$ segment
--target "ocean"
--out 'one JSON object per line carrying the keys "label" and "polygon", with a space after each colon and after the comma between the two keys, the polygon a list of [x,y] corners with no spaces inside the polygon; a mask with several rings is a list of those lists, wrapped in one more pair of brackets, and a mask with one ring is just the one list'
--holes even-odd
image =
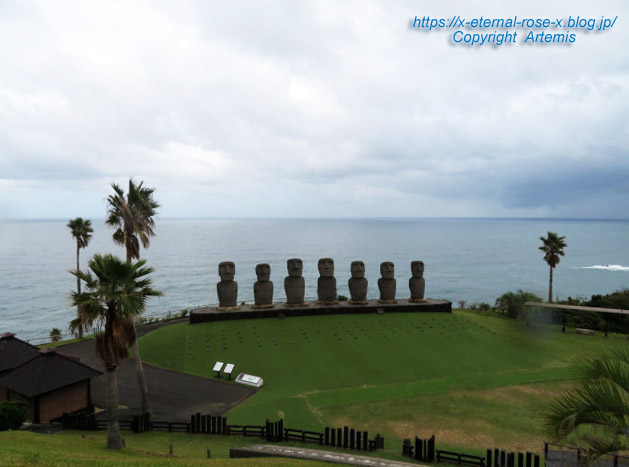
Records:
{"label": "ocean", "polygon": [[[347,284],[351,260],[365,261],[370,298],[378,298],[377,282],[380,262],[394,261],[399,299],[409,297],[410,261],[425,261],[426,297],[471,303],[486,302],[493,304],[502,293],[522,289],[546,298],[549,272],[541,251],[539,237],[553,231],[566,237],[566,253],[554,273],[554,295],[560,299],[609,293],[629,286],[629,221],[525,219],[301,219],[157,219],[156,233],[149,248],[140,253],[156,270],[153,275],[154,287],[163,292],[164,296],[149,299],[145,317],[162,316],[182,309],[217,303],[218,262],[235,261],[240,301],[252,302],[256,263],[270,263],[276,302],[284,301],[283,280],[286,275],[286,260],[295,257],[303,259],[307,298],[316,299],[317,259],[324,257],[334,258],[338,294],[349,295]],[[23,339],[44,338],[54,326],[67,333],[67,323],[74,315],[70,295],[76,286],[76,278],[67,272],[75,267],[75,242],[66,226],[67,220],[0,221],[0,332],[13,332]],[[124,259],[124,250],[111,241],[112,230],[101,220],[92,220],[95,231],[90,245],[81,251],[81,268],[96,253],[114,253]]]}

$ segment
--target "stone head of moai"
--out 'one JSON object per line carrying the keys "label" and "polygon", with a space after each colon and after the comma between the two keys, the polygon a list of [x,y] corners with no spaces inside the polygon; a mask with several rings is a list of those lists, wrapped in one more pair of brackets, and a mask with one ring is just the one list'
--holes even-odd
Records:
{"label": "stone head of moai", "polygon": [[320,277],[334,277],[334,263],[333,259],[329,258],[321,258],[318,262],[318,268]]}
{"label": "stone head of moai", "polygon": [[302,276],[303,264],[302,260],[298,258],[294,258],[287,260],[287,268],[289,276],[294,277],[298,277]]}
{"label": "stone head of moai", "polygon": [[235,273],[235,266],[234,262],[228,261],[224,262],[220,262],[218,268],[218,272],[220,277],[223,282],[233,281]]}
{"label": "stone head of moai", "polygon": [[385,261],[387,262],[382,262],[380,266],[380,272],[383,279],[393,279],[394,277],[394,263],[389,261]]}
{"label": "stone head of moai", "polygon": [[412,277],[417,278],[422,278],[424,273],[424,265],[423,261],[412,261],[411,264],[411,269]]}
{"label": "stone head of moai", "polygon": [[361,279],[365,277],[365,266],[363,261],[353,261],[350,266],[351,276],[352,278]]}
{"label": "stone head of moai", "polygon": [[258,281],[264,282],[269,281],[270,277],[271,269],[269,264],[265,263],[261,263],[261,264],[256,265],[255,270]]}

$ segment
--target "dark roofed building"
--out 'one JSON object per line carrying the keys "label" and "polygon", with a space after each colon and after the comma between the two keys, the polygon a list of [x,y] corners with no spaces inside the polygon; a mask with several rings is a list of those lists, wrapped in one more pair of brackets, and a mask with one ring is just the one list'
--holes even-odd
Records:
{"label": "dark roofed building", "polygon": [[5,332],[7,333],[0,334],[0,375],[9,370],[13,369],[37,355],[39,354],[39,348],[21,340],[16,338],[14,333]]}
{"label": "dark roofed building", "polygon": [[40,350],[36,348],[30,359],[0,374],[0,400],[11,400],[24,401],[27,405],[27,418],[35,423],[46,423],[61,416],[65,412],[69,413],[88,408],[91,404],[91,391],[90,378],[103,373],[81,363],[74,357],[67,356],[52,349]]}

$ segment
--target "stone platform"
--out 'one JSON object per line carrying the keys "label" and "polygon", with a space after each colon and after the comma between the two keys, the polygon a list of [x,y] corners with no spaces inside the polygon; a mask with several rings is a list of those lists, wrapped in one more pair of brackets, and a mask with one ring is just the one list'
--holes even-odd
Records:
{"label": "stone platform", "polygon": [[205,322],[231,320],[237,319],[270,318],[321,315],[352,314],[379,313],[420,312],[441,312],[450,313],[452,308],[451,302],[445,300],[429,299],[419,303],[411,302],[407,299],[401,299],[394,303],[381,303],[377,300],[370,300],[365,304],[351,304],[345,300],[334,304],[328,304],[317,302],[306,302],[307,306],[291,306],[284,303],[275,303],[274,308],[262,309],[257,309],[252,305],[244,305],[235,310],[219,310],[215,307],[206,307],[193,310],[189,315],[189,323],[193,324]]}

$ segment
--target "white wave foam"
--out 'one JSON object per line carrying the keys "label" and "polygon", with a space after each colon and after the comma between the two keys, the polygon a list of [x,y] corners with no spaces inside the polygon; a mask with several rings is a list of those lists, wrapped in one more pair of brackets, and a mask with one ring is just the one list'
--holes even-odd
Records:
{"label": "white wave foam", "polygon": [[606,264],[604,265],[596,265],[581,267],[581,269],[595,269],[600,270],[619,271],[629,271],[629,267],[620,265],[610,265]]}

